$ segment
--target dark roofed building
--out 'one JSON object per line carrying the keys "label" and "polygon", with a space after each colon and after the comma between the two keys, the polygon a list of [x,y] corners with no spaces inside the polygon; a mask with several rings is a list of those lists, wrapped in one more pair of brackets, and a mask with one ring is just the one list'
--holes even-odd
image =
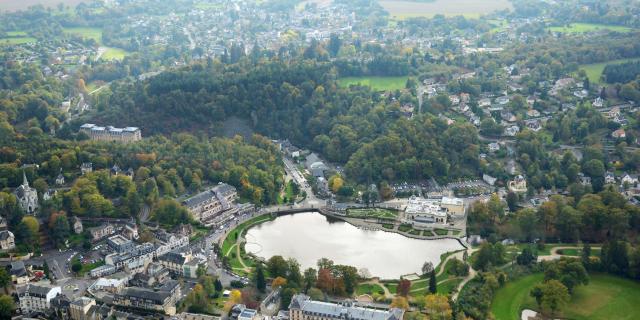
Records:
{"label": "dark roofed building", "polygon": [[404,310],[396,308],[392,308],[388,310],[380,310],[367,308],[356,306],[353,302],[349,301],[339,304],[311,300],[308,296],[302,294],[298,294],[293,297],[289,306],[289,320],[335,320],[339,319],[358,320],[403,320]]}
{"label": "dark roofed building", "polygon": [[163,285],[156,289],[152,289],[137,287],[128,287],[124,289],[119,293],[115,295],[113,302],[114,304],[124,306],[160,312],[169,315],[174,315],[176,311],[176,307],[175,306],[180,297],[180,286],[177,280],[169,280]]}

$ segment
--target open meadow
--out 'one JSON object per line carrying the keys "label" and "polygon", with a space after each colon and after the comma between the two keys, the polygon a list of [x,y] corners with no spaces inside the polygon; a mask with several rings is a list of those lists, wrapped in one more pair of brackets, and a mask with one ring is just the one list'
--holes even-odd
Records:
{"label": "open meadow", "polygon": [[[640,314],[640,284],[631,280],[603,274],[591,274],[589,285],[577,287],[571,301],[563,310],[561,318],[577,320],[598,320],[613,319],[626,320],[637,319],[637,315]],[[532,288],[543,280],[543,274],[534,274],[508,283],[495,294],[491,308],[496,320],[518,320],[523,309],[537,310],[537,306],[534,298],[528,295]]]}
{"label": "open meadow", "polygon": [[343,87],[347,87],[351,85],[357,85],[370,86],[373,90],[387,91],[391,91],[395,90],[404,89],[408,78],[407,76],[391,77],[363,76],[361,77],[346,77],[338,79],[339,85]]}
{"label": "open meadow", "polygon": [[461,15],[470,18],[477,18],[484,14],[488,14],[497,10],[511,9],[513,5],[507,0],[434,0],[430,2],[407,1],[391,0],[382,0],[378,3],[389,12],[391,17],[399,20],[416,17],[431,17],[435,15],[440,14],[447,16],[456,16]]}
{"label": "open meadow", "polygon": [[607,30],[619,32],[630,32],[634,30],[628,27],[620,26],[599,24],[585,23],[573,23],[566,26],[558,26],[550,27],[547,29],[553,32],[568,33],[583,33],[599,31],[603,30]]}
{"label": "open meadow", "polygon": [[601,77],[606,66],[611,65],[620,64],[628,62],[636,61],[640,60],[640,59],[620,59],[599,63],[589,64],[580,66],[580,69],[585,71],[591,83],[602,83],[603,81]]}

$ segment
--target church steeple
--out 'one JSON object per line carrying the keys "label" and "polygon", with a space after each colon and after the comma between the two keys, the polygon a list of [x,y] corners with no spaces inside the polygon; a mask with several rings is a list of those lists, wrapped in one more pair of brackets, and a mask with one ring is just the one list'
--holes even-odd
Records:
{"label": "church steeple", "polygon": [[25,171],[23,171],[23,186],[28,187],[29,187],[28,179],[27,179]]}

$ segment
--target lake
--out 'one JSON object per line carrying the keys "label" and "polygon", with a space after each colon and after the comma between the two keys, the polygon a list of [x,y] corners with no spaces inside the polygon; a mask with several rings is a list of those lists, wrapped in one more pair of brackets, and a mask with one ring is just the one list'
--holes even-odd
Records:
{"label": "lake", "polygon": [[453,239],[431,240],[422,240],[410,238],[391,232],[362,230],[346,222],[329,218],[317,212],[306,212],[290,215],[280,216],[273,220],[249,229],[246,236],[247,242],[245,246],[246,251],[266,259],[278,254],[286,258],[295,258],[301,265],[303,270],[309,267],[317,268],[316,263],[322,257],[333,260],[337,264],[350,265],[359,269],[364,268],[368,269],[371,275],[386,279],[397,279],[402,275],[413,273],[420,274],[424,261],[430,261],[437,267],[442,253],[464,249],[458,241]]}

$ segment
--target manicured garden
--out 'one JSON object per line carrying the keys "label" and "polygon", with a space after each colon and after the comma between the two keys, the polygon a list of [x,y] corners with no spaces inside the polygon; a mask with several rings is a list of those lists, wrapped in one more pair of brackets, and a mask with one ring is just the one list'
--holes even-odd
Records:
{"label": "manicured garden", "polygon": [[[631,280],[604,274],[591,274],[589,285],[577,287],[571,301],[563,310],[560,318],[574,319],[578,320],[587,319],[599,320],[610,319],[635,319],[640,312],[640,284]],[[543,280],[543,274],[534,274],[509,282],[495,294],[491,308],[496,320],[515,320],[520,319],[520,314],[523,309],[538,309],[534,298],[528,295],[532,288]]]}
{"label": "manicured garden", "polygon": [[391,77],[367,76],[363,76],[361,77],[346,77],[338,79],[338,84],[343,87],[348,87],[354,85],[370,86],[372,89],[382,91],[391,91],[395,90],[404,89],[408,78],[407,76]]}
{"label": "manicured garden", "polygon": [[354,208],[347,210],[347,217],[356,218],[371,218],[387,220],[391,220],[396,221],[398,213],[397,211],[379,208]]}

